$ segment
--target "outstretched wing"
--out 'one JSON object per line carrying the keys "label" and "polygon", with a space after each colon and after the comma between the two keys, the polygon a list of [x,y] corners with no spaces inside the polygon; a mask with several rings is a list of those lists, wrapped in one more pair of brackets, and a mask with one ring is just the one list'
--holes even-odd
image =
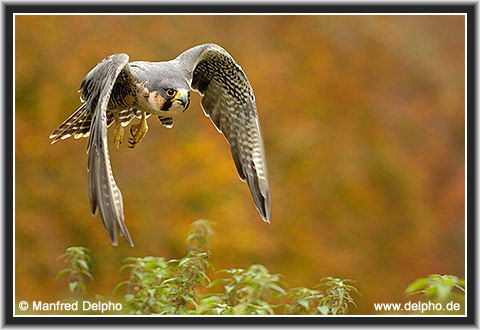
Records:
{"label": "outstretched wing", "polygon": [[122,195],[114,179],[109,159],[107,135],[107,108],[114,85],[120,73],[131,75],[128,64],[129,57],[125,54],[116,54],[106,58],[87,74],[81,84],[81,95],[86,105],[92,112],[90,133],[88,143],[88,171],[89,193],[92,214],[96,214],[99,208],[103,223],[113,245],[117,245],[117,230],[123,235],[130,246],[134,246],[124,220]]}
{"label": "outstretched wing", "polygon": [[254,200],[255,205],[263,220],[269,223],[271,215],[271,197],[264,149],[253,91],[244,72],[227,51],[215,44],[205,44],[190,49],[182,53],[175,59],[184,67],[190,80],[191,88],[199,92],[203,97],[201,104],[205,113],[212,121],[216,127],[226,138],[230,145],[231,153],[241,180],[246,180]]}

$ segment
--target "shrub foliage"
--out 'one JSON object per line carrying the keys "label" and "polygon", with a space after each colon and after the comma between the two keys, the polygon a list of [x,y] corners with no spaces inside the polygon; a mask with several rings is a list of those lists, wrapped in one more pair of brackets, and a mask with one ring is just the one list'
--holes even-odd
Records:
{"label": "shrub foliage", "polygon": [[[355,280],[330,277],[322,278],[319,284],[311,288],[301,287],[286,289],[287,285],[281,280],[279,274],[271,274],[265,266],[258,264],[252,265],[246,269],[224,269],[216,272],[218,279],[211,281],[207,273],[213,268],[208,260],[210,255],[207,249],[213,231],[211,223],[206,220],[196,220],[187,238],[188,254],[180,259],[165,260],[161,257],[128,257],[119,270],[127,274],[127,279],[116,286],[114,292],[124,292],[124,311],[130,314],[145,315],[189,314],[198,315],[206,314],[215,315],[271,315],[278,314],[301,315],[336,315],[349,314],[351,306],[356,307],[353,296],[361,294],[354,285]],[[456,300],[462,298],[465,286],[464,281],[450,275],[431,275],[430,277],[418,279],[406,289],[406,295],[421,294],[424,299],[446,299],[453,296]],[[69,247],[62,256],[68,264],[67,268],[59,272],[59,276],[68,274],[70,292],[77,296],[86,290],[85,279],[92,277],[90,273],[88,249],[81,247]]]}

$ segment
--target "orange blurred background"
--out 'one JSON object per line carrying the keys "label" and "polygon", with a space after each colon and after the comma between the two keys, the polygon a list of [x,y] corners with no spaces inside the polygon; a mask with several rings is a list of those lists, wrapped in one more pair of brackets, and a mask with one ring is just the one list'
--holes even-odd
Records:
{"label": "orange blurred background", "polygon": [[[91,249],[94,281],[88,283],[89,293],[110,296],[115,285],[127,276],[118,272],[124,257],[149,255],[177,258],[185,255],[185,240],[191,223],[201,217],[215,222],[210,252],[214,268],[245,268],[254,263],[261,263],[291,286],[315,286],[324,275],[355,279],[362,296],[355,296],[358,308],[350,311],[355,314],[374,313],[373,302],[403,302],[405,287],[415,279],[435,273],[464,277],[465,191],[465,33],[464,16],[209,16],[126,16],[35,16],[15,16],[15,287],[17,300],[57,301],[67,295],[67,283],[54,277],[65,266],[58,257],[68,246],[81,245]],[[154,119],[149,120],[150,130],[142,143],[134,149],[126,148],[126,140],[118,152],[110,148],[113,171],[124,198],[126,222],[135,243],[133,250],[121,239],[118,247],[112,247],[98,215],[92,218],[88,201],[86,140],[70,139],[51,145],[48,138],[52,130],[81,105],[77,91],[84,75],[107,55],[123,52],[132,60],[161,61],[171,59],[192,46],[209,42],[217,43],[226,49],[244,69],[254,90],[264,138],[273,200],[272,224],[264,224],[256,210],[246,184],[239,181],[227,144],[200,108],[200,95],[193,95],[190,107],[168,131]]]}

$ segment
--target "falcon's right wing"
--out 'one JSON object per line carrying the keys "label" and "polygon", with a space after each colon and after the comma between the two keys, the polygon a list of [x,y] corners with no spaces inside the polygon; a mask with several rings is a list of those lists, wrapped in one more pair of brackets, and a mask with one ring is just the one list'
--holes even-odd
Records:
{"label": "falcon's right wing", "polygon": [[89,195],[92,214],[96,214],[99,208],[103,223],[113,245],[117,245],[117,230],[123,235],[130,246],[134,246],[124,220],[122,195],[114,179],[109,159],[107,135],[107,108],[114,85],[120,73],[132,76],[128,65],[129,57],[125,54],[116,54],[107,57],[88,73],[83,80],[80,88],[82,98],[85,102],[85,106],[91,110],[92,114],[91,124],[87,150],[88,154],[88,171]]}

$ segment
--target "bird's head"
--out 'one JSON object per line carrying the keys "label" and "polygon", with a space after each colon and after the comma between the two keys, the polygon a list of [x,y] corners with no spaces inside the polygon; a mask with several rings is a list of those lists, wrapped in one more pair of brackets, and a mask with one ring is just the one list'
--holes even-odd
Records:
{"label": "bird's head", "polygon": [[145,87],[143,90],[143,97],[138,101],[144,110],[153,114],[170,117],[176,116],[185,111],[188,107],[190,103],[190,93],[189,89],[182,87],[173,87],[168,85],[164,87],[158,87],[152,90]]}
{"label": "bird's head", "polygon": [[182,112],[186,110],[190,103],[190,91],[184,88],[164,88],[159,92],[163,94],[162,96],[165,100],[161,109],[164,111]]}

